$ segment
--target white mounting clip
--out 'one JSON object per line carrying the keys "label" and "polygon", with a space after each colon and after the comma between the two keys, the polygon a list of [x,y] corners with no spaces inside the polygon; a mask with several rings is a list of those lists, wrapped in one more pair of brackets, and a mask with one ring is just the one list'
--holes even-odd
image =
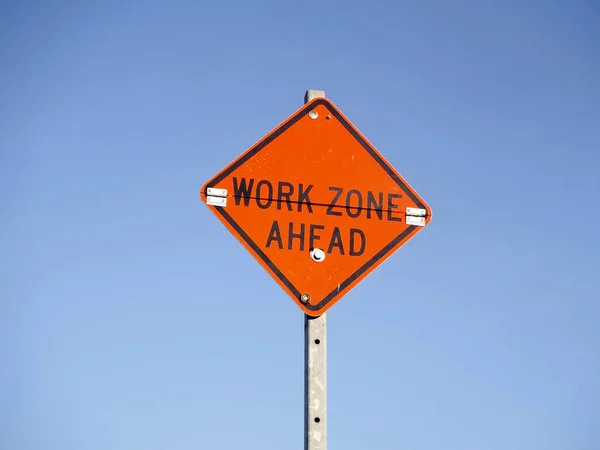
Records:
{"label": "white mounting clip", "polygon": [[225,207],[227,203],[227,189],[211,188],[207,188],[206,203],[208,205],[216,206]]}
{"label": "white mounting clip", "polygon": [[417,208],[407,207],[406,210],[406,216],[405,221],[407,225],[421,226],[425,226],[425,218],[427,211],[421,208]]}

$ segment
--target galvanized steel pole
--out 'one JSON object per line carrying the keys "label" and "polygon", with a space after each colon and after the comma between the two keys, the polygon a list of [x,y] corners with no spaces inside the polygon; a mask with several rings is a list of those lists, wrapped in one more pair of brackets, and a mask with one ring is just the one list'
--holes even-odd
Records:
{"label": "galvanized steel pole", "polygon": [[[326,313],[318,317],[305,316],[305,392],[304,396],[305,410],[305,427],[304,450],[327,450],[327,444],[327,355],[327,332]],[[308,90],[305,95],[305,104],[316,97],[325,97],[325,92],[318,90]]]}

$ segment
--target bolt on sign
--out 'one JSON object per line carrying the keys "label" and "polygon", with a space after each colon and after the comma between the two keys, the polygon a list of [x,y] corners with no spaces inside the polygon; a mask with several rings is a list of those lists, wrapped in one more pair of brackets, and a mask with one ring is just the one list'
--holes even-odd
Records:
{"label": "bolt on sign", "polygon": [[334,105],[329,99],[317,98],[305,105],[201,187],[200,197],[215,215],[301,308],[309,316],[318,316],[324,313],[393,253],[421,230],[431,220],[431,208]]}

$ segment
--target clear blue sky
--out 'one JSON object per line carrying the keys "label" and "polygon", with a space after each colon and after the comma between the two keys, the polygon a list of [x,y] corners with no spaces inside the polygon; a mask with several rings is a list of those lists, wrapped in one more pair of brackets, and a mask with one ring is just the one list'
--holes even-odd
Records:
{"label": "clear blue sky", "polygon": [[0,175],[2,224],[0,238],[0,448],[8,450],[77,450],[300,449],[303,430],[303,318],[299,309],[202,204],[198,195],[200,185],[300,106],[306,89],[322,89],[430,204],[435,216],[430,224],[329,312],[329,448],[355,450],[596,450],[600,448],[600,26],[600,6],[593,0],[500,1],[294,2],[270,1],[10,2],[0,4]]}

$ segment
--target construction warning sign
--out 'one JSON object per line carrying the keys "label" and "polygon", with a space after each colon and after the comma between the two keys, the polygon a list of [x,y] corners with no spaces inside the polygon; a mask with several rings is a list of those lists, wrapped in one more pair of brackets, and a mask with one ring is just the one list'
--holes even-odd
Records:
{"label": "construction warning sign", "polygon": [[306,104],[284,122],[201,187],[201,198],[221,221],[301,308],[309,316],[321,315],[427,224],[431,218],[431,210],[424,201],[328,99],[318,98]]}

